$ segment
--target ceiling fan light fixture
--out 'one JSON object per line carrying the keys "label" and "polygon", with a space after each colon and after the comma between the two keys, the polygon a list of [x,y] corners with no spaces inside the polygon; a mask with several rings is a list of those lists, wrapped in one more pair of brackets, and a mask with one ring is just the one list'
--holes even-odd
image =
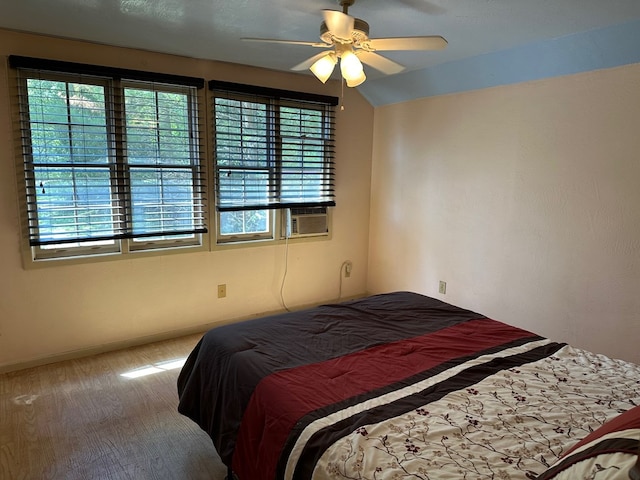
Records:
{"label": "ceiling fan light fixture", "polygon": [[365,71],[361,71],[359,76],[350,79],[346,78],[345,78],[347,86],[350,87],[356,87],[360,85],[366,80],[366,76],[364,72]]}
{"label": "ceiling fan light fixture", "polygon": [[342,53],[341,58],[340,64],[342,76],[348,81],[355,81],[360,78],[363,73],[363,67],[361,62],[358,58],[352,51],[349,50]]}
{"label": "ceiling fan light fixture", "polygon": [[335,53],[331,52],[317,60],[310,68],[311,72],[323,83],[325,83],[331,75],[335,67],[337,60]]}
{"label": "ceiling fan light fixture", "polygon": [[366,79],[363,69],[363,63],[384,74],[390,75],[402,72],[405,67],[375,52],[392,51],[406,51],[413,50],[420,51],[441,50],[447,46],[446,39],[438,35],[424,36],[376,38],[369,38],[369,24],[363,20],[349,15],[348,9],[357,0],[337,0],[342,7],[342,11],[322,9],[323,20],[320,26],[320,42],[274,39],[246,38],[242,40],[282,44],[289,44],[331,49],[311,56],[304,61],[292,67],[292,71],[303,71],[309,69],[324,84],[331,76],[339,59],[342,78],[350,88],[363,83]]}

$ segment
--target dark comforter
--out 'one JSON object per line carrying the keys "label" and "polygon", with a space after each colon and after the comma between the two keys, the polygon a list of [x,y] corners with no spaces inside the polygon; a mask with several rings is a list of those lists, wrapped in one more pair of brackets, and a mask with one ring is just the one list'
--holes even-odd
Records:
{"label": "dark comforter", "polygon": [[[391,478],[393,470],[400,474],[432,468],[441,469],[443,473],[419,478],[466,478],[465,468],[476,479],[486,470],[488,478],[501,474],[495,464],[512,465],[519,454],[532,457],[516,461],[522,475],[504,478],[533,478],[537,464],[541,470],[564,450],[564,443],[553,436],[566,436],[565,443],[581,429],[592,428],[583,422],[567,436],[556,421],[530,415],[537,423],[529,428],[516,409],[536,397],[565,416],[547,392],[573,386],[556,367],[563,362],[576,361],[571,351],[558,359],[555,355],[564,345],[429,297],[407,292],[397,292],[219,327],[207,332],[191,354],[178,378],[179,411],[195,421],[211,438],[224,463],[232,467],[241,480],[333,478]],[[541,433],[546,450],[511,452],[521,442],[525,446],[534,430]],[[611,404],[604,411],[589,412],[586,418],[597,426],[622,407]],[[463,460],[454,446],[448,447],[454,436],[466,452],[470,445],[484,450]],[[501,423],[485,430],[479,422],[498,418]],[[434,464],[434,456],[426,450],[434,445],[443,465]],[[583,389],[588,367],[575,374]],[[488,450],[486,445],[500,428],[505,429]],[[623,380],[610,373],[611,382],[619,386]],[[468,458],[484,458],[480,467]],[[640,387],[636,384],[633,398],[640,398]],[[462,394],[455,405],[450,397]]]}

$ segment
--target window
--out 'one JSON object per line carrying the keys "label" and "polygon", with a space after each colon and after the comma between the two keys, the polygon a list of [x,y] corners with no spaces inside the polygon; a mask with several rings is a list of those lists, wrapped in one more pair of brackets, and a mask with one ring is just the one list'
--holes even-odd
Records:
{"label": "window", "polygon": [[274,238],[275,222],[274,211],[296,207],[335,206],[333,186],[334,110],[337,98],[213,81],[209,85],[213,92],[214,146],[217,210],[217,235],[219,243]]}
{"label": "window", "polygon": [[206,177],[201,158],[198,112],[198,89],[204,86],[204,81],[187,77],[169,76],[12,56],[9,63],[16,68],[21,127],[22,157],[28,237],[34,259],[41,259],[105,253],[124,253],[169,247],[200,246],[202,234],[207,232],[205,203]]}

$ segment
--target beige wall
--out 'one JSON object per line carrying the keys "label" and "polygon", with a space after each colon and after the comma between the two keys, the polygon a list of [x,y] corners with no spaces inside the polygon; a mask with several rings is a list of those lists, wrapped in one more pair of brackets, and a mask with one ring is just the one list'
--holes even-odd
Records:
{"label": "beige wall", "polygon": [[[404,289],[418,291],[574,345],[640,363],[640,115],[640,64],[614,69],[390,105],[375,110],[368,288],[371,292]],[[438,280],[447,280],[447,295],[438,295]]]}
{"label": "beige wall", "polygon": [[[68,353],[128,342],[281,309],[280,286],[284,270],[285,248],[278,245],[144,258],[25,270],[21,264],[18,210],[6,61],[2,60],[0,68],[0,369]],[[349,258],[353,263],[353,275],[343,281],[343,296],[363,294],[366,286],[373,109],[356,91],[348,89],[345,95],[345,110],[338,113],[336,147],[336,207],[333,212],[333,238],[329,241],[308,242],[289,245],[289,266],[284,291],[285,300],[290,307],[333,300],[338,296],[341,263]],[[0,30],[0,56],[12,54],[154,71],[334,95],[340,92],[339,84],[324,86],[311,77],[218,63],[28,35]],[[217,299],[217,284],[227,283],[227,299]]]}

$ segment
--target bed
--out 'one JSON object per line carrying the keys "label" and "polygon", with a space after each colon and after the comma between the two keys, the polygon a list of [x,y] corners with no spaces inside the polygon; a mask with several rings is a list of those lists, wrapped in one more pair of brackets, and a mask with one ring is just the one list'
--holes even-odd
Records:
{"label": "bed", "polygon": [[[636,461],[640,436],[640,366],[571,347],[427,296],[409,292],[395,292],[217,327],[206,333],[191,353],[178,377],[179,412],[190,418],[209,435],[224,464],[241,480],[448,479],[625,478]],[[604,442],[606,449],[599,451],[593,447]]]}

